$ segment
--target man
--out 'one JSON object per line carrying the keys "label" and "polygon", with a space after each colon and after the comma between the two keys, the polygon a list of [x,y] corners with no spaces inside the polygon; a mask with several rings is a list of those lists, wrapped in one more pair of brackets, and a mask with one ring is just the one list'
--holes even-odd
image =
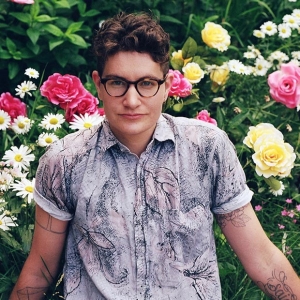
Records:
{"label": "man", "polygon": [[169,59],[169,37],[149,15],[127,15],[122,13],[102,25],[95,38],[94,49],[98,60],[97,69],[92,75],[100,98],[103,102],[106,115],[105,121],[99,126],[72,134],[52,145],[40,161],[34,197],[36,201],[36,224],[31,251],[10,299],[41,299],[57,272],[61,255],[66,241],[64,276],[65,299],[156,299],[222,299],[212,225],[215,214],[225,236],[252,279],[268,294],[274,299],[300,299],[300,281],[286,258],[269,240],[262,229],[250,204],[252,194],[245,182],[245,177],[232,145],[224,132],[213,125],[196,120],[176,118],[160,112],[172,83],[172,74],[168,75]]}

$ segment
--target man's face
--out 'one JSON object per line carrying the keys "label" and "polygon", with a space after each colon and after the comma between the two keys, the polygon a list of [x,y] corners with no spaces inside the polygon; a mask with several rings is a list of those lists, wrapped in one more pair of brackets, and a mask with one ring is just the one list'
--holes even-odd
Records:
{"label": "man's face", "polygon": [[[169,89],[172,81],[172,77],[167,77],[165,83],[161,84],[158,91],[154,96],[146,98],[140,95],[133,84],[130,85],[128,90],[123,96],[119,97],[110,96],[106,91],[104,85],[100,82],[100,78],[97,71],[93,71],[93,79],[97,88],[99,97],[103,102],[105,113],[110,125],[111,129],[120,142],[130,148],[130,143],[142,143],[144,148],[146,147],[153,134],[157,121],[161,113],[162,105],[167,98]],[[159,64],[153,61],[149,54],[134,52],[120,52],[108,58],[103,72],[102,79],[112,78],[117,80],[122,79],[130,81],[136,81],[142,78],[153,78],[158,80],[162,80],[164,75]]]}

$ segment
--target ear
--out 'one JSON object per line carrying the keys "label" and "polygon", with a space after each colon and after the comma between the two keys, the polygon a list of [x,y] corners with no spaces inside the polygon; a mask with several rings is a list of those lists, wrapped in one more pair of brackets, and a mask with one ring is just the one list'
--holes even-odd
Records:
{"label": "ear", "polygon": [[173,73],[168,73],[167,76],[165,83],[165,88],[164,101],[166,101],[168,97],[169,91],[171,88],[174,77]]}
{"label": "ear", "polygon": [[98,71],[94,70],[92,73],[92,78],[96,88],[98,95],[99,99],[101,99],[100,92],[101,94],[100,87],[100,83],[101,85],[100,78]]}

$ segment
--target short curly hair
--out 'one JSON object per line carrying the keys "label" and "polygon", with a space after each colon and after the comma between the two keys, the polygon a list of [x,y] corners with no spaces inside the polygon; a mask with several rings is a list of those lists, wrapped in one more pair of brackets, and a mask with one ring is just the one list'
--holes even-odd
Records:
{"label": "short curly hair", "polygon": [[109,57],[121,51],[134,51],[142,53],[148,53],[154,61],[160,64],[164,75],[166,75],[169,69],[169,57],[170,41],[169,34],[165,32],[154,17],[146,13],[136,14],[127,14],[122,12],[114,17],[109,19],[102,23],[100,28],[96,33],[93,40],[93,50],[97,60],[97,69],[101,77],[102,76],[105,64]]}

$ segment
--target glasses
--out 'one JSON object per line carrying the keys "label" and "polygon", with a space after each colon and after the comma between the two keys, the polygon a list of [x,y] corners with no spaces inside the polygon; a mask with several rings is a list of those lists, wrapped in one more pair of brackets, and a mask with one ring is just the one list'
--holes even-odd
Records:
{"label": "glasses", "polygon": [[106,91],[110,96],[117,97],[121,97],[125,95],[129,88],[132,83],[140,96],[148,98],[156,95],[161,85],[165,82],[166,78],[166,76],[163,80],[148,78],[142,78],[136,81],[129,81],[125,79],[115,78],[104,78],[99,81],[104,85]]}

